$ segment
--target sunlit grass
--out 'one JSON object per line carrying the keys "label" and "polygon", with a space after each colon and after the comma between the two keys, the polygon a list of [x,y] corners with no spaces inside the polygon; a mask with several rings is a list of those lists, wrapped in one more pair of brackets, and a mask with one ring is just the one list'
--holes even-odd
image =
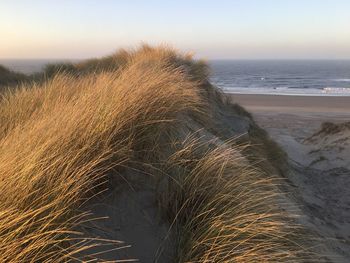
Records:
{"label": "sunlit grass", "polygon": [[[193,127],[210,130],[215,128],[215,106],[223,103],[222,95],[208,83],[208,69],[203,62],[195,62],[189,56],[181,55],[169,48],[153,48],[146,46],[131,52],[121,51],[109,57],[51,69],[50,77],[35,84],[25,84],[14,91],[5,93],[0,102],[0,262],[38,262],[47,261],[62,262],[75,259],[92,246],[99,246],[112,241],[116,249],[124,247],[122,240],[107,241],[93,236],[85,236],[77,232],[78,226],[88,220],[93,220],[94,216],[81,210],[81,205],[92,196],[104,191],[110,178],[128,168],[149,169],[145,176],[152,176],[160,181],[165,179],[169,186],[158,190],[161,210],[176,232],[177,261],[204,262],[299,261],[307,258],[306,245],[301,241],[305,237],[299,227],[281,206],[288,205],[276,185],[282,183],[278,178],[278,174],[266,174],[247,156],[246,149],[223,141],[207,141],[196,137],[197,130],[192,131]],[[259,159],[264,155],[266,149],[257,154],[255,147],[248,154]],[[233,106],[230,113],[250,118],[242,109],[237,112]],[[264,146],[266,135],[260,137],[259,144]],[[88,260],[100,255],[85,255]]]}

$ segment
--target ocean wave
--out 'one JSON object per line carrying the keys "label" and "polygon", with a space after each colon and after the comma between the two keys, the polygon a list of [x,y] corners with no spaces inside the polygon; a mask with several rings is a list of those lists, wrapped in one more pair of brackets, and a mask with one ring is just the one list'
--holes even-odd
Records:
{"label": "ocean wave", "polygon": [[338,82],[350,82],[350,78],[341,78],[337,79],[333,79],[333,81]]}
{"label": "ocean wave", "polygon": [[322,89],[322,93],[338,93],[345,94],[343,93],[350,94],[350,87],[326,87]]}
{"label": "ocean wave", "polygon": [[313,96],[350,96],[350,87],[325,87],[321,88],[299,87],[290,87],[286,86],[276,87],[239,87],[225,86],[221,86],[222,90],[227,93],[248,94],[258,94],[281,95],[290,95]]}

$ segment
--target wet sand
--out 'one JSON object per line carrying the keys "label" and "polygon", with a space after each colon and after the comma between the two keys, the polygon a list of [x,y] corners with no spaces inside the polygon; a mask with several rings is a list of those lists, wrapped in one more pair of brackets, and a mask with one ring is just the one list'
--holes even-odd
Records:
{"label": "wet sand", "polygon": [[338,113],[345,114],[350,116],[350,96],[298,96],[276,95],[257,95],[235,94],[230,94],[230,96],[234,102],[236,102],[245,107],[249,110],[253,112],[259,111],[282,112],[286,113],[297,112],[328,113]]}

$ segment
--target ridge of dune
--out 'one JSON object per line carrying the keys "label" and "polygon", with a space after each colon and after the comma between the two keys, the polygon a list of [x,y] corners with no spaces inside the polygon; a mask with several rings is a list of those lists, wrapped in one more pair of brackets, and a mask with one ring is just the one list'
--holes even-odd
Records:
{"label": "ridge of dune", "polygon": [[197,61],[170,48],[144,46],[135,51],[121,51],[105,58],[69,65],[62,65],[52,71],[45,79],[33,84],[24,84],[13,92],[5,93],[0,102],[0,230],[1,236],[0,261],[19,262],[24,260],[61,262],[78,260],[109,261],[208,262],[248,262],[252,261],[275,262],[318,262],[322,259],[312,251],[313,236],[300,222],[300,209],[285,190],[289,187],[283,174],[288,167],[285,154],[254,121],[251,115],[224,95],[208,82],[208,69],[204,62]]}

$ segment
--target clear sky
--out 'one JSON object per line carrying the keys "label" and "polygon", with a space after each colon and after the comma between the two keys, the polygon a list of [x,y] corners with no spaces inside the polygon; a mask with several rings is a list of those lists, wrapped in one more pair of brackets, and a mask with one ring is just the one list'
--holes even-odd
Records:
{"label": "clear sky", "polygon": [[350,0],[186,0],[176,0],[172,1],[162,0],[56,0],[0,0],[0,58],[84,58],[105,55],[120,47],[135,47],[142,42],[153,44],[167,43],[185,51],[193,51],[200,57],[211,59],[267,59],[286,58],[299,59],[303,58],[316,59],[350,59]]}

